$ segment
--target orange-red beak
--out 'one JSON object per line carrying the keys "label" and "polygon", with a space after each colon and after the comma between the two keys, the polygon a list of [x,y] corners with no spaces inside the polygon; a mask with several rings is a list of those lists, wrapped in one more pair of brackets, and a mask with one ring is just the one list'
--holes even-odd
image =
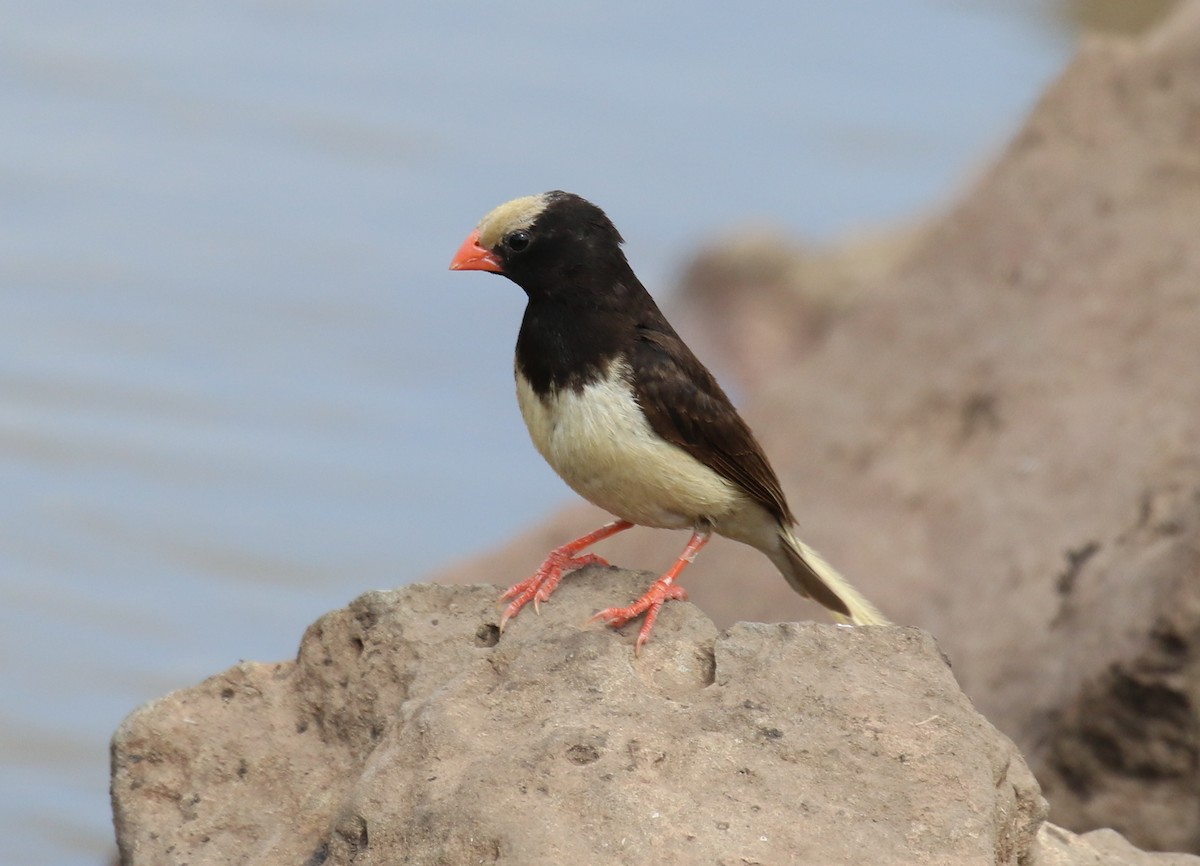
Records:
{"label": "orange-red beak", "polygon": [[477,228],[467,238],[456,253],[449,266],[451,270],[478,270],[499,273],[503,270],[502,264],[495,254],[482,247],[479,243],[479,232]]}

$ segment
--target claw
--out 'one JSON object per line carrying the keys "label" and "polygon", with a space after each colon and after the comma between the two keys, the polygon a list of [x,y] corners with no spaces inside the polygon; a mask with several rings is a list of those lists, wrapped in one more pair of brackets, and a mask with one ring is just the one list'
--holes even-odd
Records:
{"label": "claw", "polygon": [[541,602],[547,601],[566,574],[592,564],[608,564],[599,557],[592,554],[576,557],[554,551],[546,560],[533,576],[513,586],[501,595],[501,601],[513,599],[502,618],[502,623],[516,614],[528,603],[532,601],[537,612]]}
{"label": "claw", "polygon": [[[552,551],[539,569],[529,578],[513,586],[502,594],[500,601],[512,600],[500,618],[499,628],[502,633],[507,622],[532,600],[537,613],[540,603],[547,601],[567,573],[592,564],[609,565],[605,560],[594,554],[580,554],[588,547],[601,540],[631,527],[631,522],[618,520]],[[629,606],[607,608],[593,615],[589,621],[604,620],[612,628],[619,628],[643,614],[644,619],[635,644],[635,654],[639,655],[648,640],[662,605],[671,600],[686,600],[687,592],[675,583],[681,573],[708,541],[712,531],[710,527],[704,526],[695,530],[685,549],[674,565],[651,586],[645,594]]]}
{"label": "claw", "polygon": [[645,618],[635,643],[635,655],[639,655],[642,648],[647,642],[661,608],[668,600],[687,600],[687,591],[682,587],[661,579],[653,584],[645,594],[629,606],[608,608],[600,611],[592,616],[589,621],[604,620],[611,628],[621,628],[633,619],[644,614]]}
{"label": "claw", "polygon": [[540,612],[540,603],[547,602],[566,574],[588,565],[608,565],[607,561],[595,554],[579,554],[587,547],[633,525],[625,521],[615,521],[590,534],[575,540],[552,551],[543,563],[532,576],[512,586],[500,596],[500,602],[511,600],[500,618],[499,629],[502,633],[506,623],[532,600],[535,612]]}
{"label": "claw", "polygon": [[604,619],[611,627],[620,628],[638,615],[646,614],[635,645],[635,655],[640,655],[640,650],[647,642],[661,607],[669,600],[686,600],[687,592],[675,583],[681,573],[707,543],[712,531],[706,526],[694,531],[685,549],[674,565],[652,585],[644,595],[632,604],[623,608],[607,608],[594,615],[591,620]]}

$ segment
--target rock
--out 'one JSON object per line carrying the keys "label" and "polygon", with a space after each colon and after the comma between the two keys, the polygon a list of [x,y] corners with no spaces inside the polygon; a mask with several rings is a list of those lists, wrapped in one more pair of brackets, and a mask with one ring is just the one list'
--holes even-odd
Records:
{"label": "rock", "polygon": [[691,347],[735,389],[755,390],[777,375],[780,368],[795,365],[817,349],[845,312],[866,301],[864,292],[887,290],[883,280],[893,274],[919,244],[925,226],[917,225],[865,233],[820,247],[801,244],[770,229],[750,228],[723,231],[720,242],[704,247],[687,266],[672,304],[671,317],[677,329],[686,334]]}
{"label": "rock", "polygon": [[367,594],[309,627],[295,662],[244,665],[143,707],[126,719],[113,740],[113,802],[122,863],[389,864],[552,863],[695,864],[1027,864],[1046,806],[1014,745],[972,709],[933,639],[915,628],[846,628],[814,624],[739,624],[722,634],[693,605],[669,604],[641,658],[633,656],[633,634],[581,626],[595,609],[642,591],[650,576],[594,567],[565,584],[538,617],[526,611],[498,635],[495,588],[423,586]]}
{"label": "rock", "polygon": [[[1053,818],[1078,831],[1113,826],[1144,847],[1200,851],[1200,616],[1195,598],[1200,570],[1200,372],[1200,0],[1190,0],[1159,28],[1138,40],[1089,39],[1003,154],[953,209],[931,223],[881,289],[865,288],[809,353],[779,353],[777,376],[760,384],[744,410],[772,458],[800,522],[800,533],[895,620],[929,630],[952,659],[962,687],[989,719],[1016,741],[1047,788]],[[760,554],[718,539],[683,577],[694,601],[718,621],[792,619],[823,614],[794,595]],[[510,583],[530,573],[547,550],[607,519],[593,509],[577,507],[487,557],[489,572]],[[656,531],[635,529],[601,548],[606,557],[627,566],[665,568],[685,542]],[[457,578],[477,579],[479,564],[467,564]],[[754,351],[781,341],[756,334]],[[780,329],[797,328],[795,317],[779,315]]]}
{"label": "rock", "polygon": [[1077,835],[1047,822],[1042,825],[1032,851],[1029,866],[1195,866],[1200,862],[1200,858],[1187,854],[1146,853],[1135,848],[1118,833],[1112,830],[1098,830],[1082,835]]}
{"label": "rock", "polygon": [[1046,675],[1051,685],[1057,678],[1068,691],[1059,709],[1041,723],[1041,739],[1034,754],[1039,776],[1054,805],[1056,820],[1069,826],[1094,827],[1109,824],[1142,844],[1166,850],[1200,851],[1200,567],[1200,488],[1185,487],[1176,497],[1160,497],[1146,509],[1139,524],[1093,552],[1076,556],[1087,561],[1077,574],[1065,573],[1072,585],[1065,588],[1054,631],[1059,637],[1053,649],[1058,673]]}

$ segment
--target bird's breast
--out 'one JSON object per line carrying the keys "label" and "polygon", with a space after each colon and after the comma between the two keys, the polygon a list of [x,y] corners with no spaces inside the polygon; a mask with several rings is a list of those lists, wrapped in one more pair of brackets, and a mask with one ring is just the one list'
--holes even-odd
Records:
{"label": "bird's breast", "polygon": [[641,525],[669,528],[688,528],[703,520],[716,523],[746,498],[733,484],[680,448],[662,439],[651,427],[634,395],[628,365],[619,359],[609,364],[600,377],[580,387],[566,387],[539,394],[517,367],[516,377],[518,402],[535,447],[569,486],[583,497],[616,516]]}

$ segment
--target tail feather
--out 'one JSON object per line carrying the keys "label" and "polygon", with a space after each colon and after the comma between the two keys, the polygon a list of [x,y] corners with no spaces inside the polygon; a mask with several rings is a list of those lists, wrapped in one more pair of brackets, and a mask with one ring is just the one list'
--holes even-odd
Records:
{"label": "tail feather", "polygon": [[831,611],[836,619],[856,625],[887,625],[892,624],[871,603],[814,550],[796,537],[788,528],[781,528],[780,535],[784,556],[775,562],[791,586],[798,592],[813,599]]}

